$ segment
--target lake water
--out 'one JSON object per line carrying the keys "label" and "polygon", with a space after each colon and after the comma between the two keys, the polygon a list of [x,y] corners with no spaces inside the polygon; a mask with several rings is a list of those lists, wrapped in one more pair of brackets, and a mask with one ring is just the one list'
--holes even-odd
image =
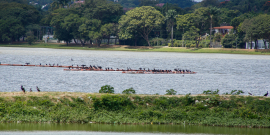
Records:
{"label": "lake water", "polygon": [[255,128],[241,128],[221,127],[203,126],[181,125],[135,125],[101,124],[53,124],[41,123],[31,124],[18,123],[20,124],[14,123],[10,123],[6,124],[0,124],[0,134],[3,135],[49,135],[47,134],[56,135],[114,135],[161,135],[167,134],[174,135],[215,135],[270,135],[270,129],[261,128],[263,129]]}
{"label": "lake water", "polygon": [[143,68],[169,69],[173,70],[175,68],[188,69],[197,72],[197,74],[179,75],[181,74],[122,74],[121,72],[69,71],[63,71],[63,68],[33,67],[0,66],[0,91],[5,92],[16,91],[20,91],[21,84],[28,90],[37,86],[43,91],[57,91],[80,92],[87,92],[89,93],[98,92],[101,86],[109,84],[115,88],[115,93],[120,93],[124,90],[133,87],[138,94],[165,94],[167,89],[173,89],[177,91],[177,94],[200,94],[206,90],[213,90],[220,89],[220,94],[234,90],[242,90],[247,93],[250,92],[256,95],[263,95],[268,90],[270,90],[269,80],[270,80],[270,55],[248,55],[226,54],[192,53],[143,52],[113,51],[68,50],[62,49],[28,48],[18,48],[0,47],[0,62],[12,64],[24,64],[28,62],[32,64],[49,64],[72,65],[98,65],[104,68],[107,67],[125,69],[129,67],[133,69]]}

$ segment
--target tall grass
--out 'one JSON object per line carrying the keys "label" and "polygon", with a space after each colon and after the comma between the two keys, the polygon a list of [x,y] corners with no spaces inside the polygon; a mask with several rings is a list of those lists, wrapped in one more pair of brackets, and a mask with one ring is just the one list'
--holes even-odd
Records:
{"label": "tall grass", "polygon": [[178,124],[194,124],[199,125],[232,126],[257,127],[270,127],[270,98],[239,96],[223,96],[215,95],[193,96],[188,95],[184,96],[175,96],[171,97],[167,96],[156,96],[152,95],[146,96],[134,95],[136,94],[128,95],[105,94],[95,95],[87,95],[81,96],[66,96],[62,97],[56,96],[22,96],[0,97],[0,122],[42,122],[65,123],[86,123],[90,122],[97,123],[140,123],[167,124],[171,123]]}

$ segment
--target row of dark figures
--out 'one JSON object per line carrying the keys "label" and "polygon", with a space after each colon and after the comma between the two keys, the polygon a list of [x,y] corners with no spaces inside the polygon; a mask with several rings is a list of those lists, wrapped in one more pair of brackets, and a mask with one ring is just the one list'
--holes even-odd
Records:
{"label": "row of dark figures", "polygon": [[[25,88],[21,85],[21,89],[24,94],[26,92]],[[36,86],[37,92],[40,92],[40,90],[38,86]],[[30,88],[30,92],[32,92],[32,88]]]}
{"label": "row of dark figures", "polygon": [[[80,68],[78,64],[77,67],[74,67],[78,69],[78,68],[87,69],[102,69],[102,67],[101,66],[97,66],[93,65],[94,66],[90,65],[88,68],[86,65],[81,65],[81,66]],[[73,69],[74,68],[73,64],[70,68],[69,66],[69,70],[71,67]]]}

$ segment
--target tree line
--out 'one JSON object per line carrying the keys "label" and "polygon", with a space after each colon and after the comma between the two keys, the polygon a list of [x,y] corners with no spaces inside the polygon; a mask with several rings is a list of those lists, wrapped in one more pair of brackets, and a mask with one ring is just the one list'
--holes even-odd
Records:
{"label": "tree line", "polygon": [[[116,3],[109,0],[85,0],[85,4],[71,4],[70,0],[53,0],[48,11],[42,11],[40,8],[27,4],[26,0],[11,0],[13,1],[0,0],[0,34],[0,42],[9,42],[18,41],[20,37],[26,37],[30,40],[34,40],[40,27],[38,26],[50,26],[54,28],[54,37],[64,41],[68,44],[71,40],[78,39],[83,47],[87,41],[91,43],[95,42],[99,47],[103,38],[109,40],[112,35],[120,38],[120,44],[139,45],[147,45],[151,46],[153,41],[157,39],[170,39],[170,46],[176,46],[177,40],[182,41],[182,45],[186,46],[187,42],[192,42],[196,47],[200,47],[203,41],[202,35],[206,33],[211,35],[206,39],[210,44],[214,41],[221,41],[224,47],[244,47],[245,42],[255,42],[255,49],[258,44],[258,39],[264,39],[264,43],[270,40],[269,31],[270,27],[269,14],[270,4],[267,0],[250,1],[252,0],[232,1],[204,0],[199,3],[195,3],[190,7],[182,8],[172,0],[172,3],[167,3],[162,6],[155,6],[163,0],[156,1],[146,0],[120,0]],[[224,36],[211,33],[212,28],[221,24],[226,24],[235,27],[232,31],[235,34],[228,34]],[[135,3],[140,6],[125,12],[124,9],[125,3]]]}

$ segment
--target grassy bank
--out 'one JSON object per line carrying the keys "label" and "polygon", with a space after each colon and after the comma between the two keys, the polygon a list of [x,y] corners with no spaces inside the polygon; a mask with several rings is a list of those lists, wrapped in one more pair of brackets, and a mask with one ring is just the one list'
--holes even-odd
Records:
{"label": "grassy bank", "polygon": [[28,45],[27,43],[17,43],[19,44],[13,43],[15,44],[0,44],[0,47],[20,47],[39,48],[44,48],[63,49],[71,49],[90,50],[96,50],[115,51],[130,51],[149,52],[173,52],[192,53],[218,53],[237,54],[249,54],[266,55],[270,55],[270,51],[269,49],[265,50],[261,49],[262,50],[246,49],[235,49],[215,48],[195,48],[175,47],[167,47],[161,46],[157,47],[137,46],[117,45],[101,45],[101,47],[98,47],[94,45],[90,46],[91,45],[80,46],[82,45],[71,44],[67,46],[65,45],[67,44],[56,44],[52,43],[48,44],[44,43],[36,43],[32,45]]}
{"label": "grassy bank", "polygon": [[251,96],[239,96],[217,95],[148,95],[133,95],[111,94],[72,93],[66,92],[35,92],[23,94],[22,92],[0,92],[0,122],[40,122],[63,123],[108,123],[131,124],[194,124],[199,125],[222,126],[260,127],[270,128],[270,98]]}

